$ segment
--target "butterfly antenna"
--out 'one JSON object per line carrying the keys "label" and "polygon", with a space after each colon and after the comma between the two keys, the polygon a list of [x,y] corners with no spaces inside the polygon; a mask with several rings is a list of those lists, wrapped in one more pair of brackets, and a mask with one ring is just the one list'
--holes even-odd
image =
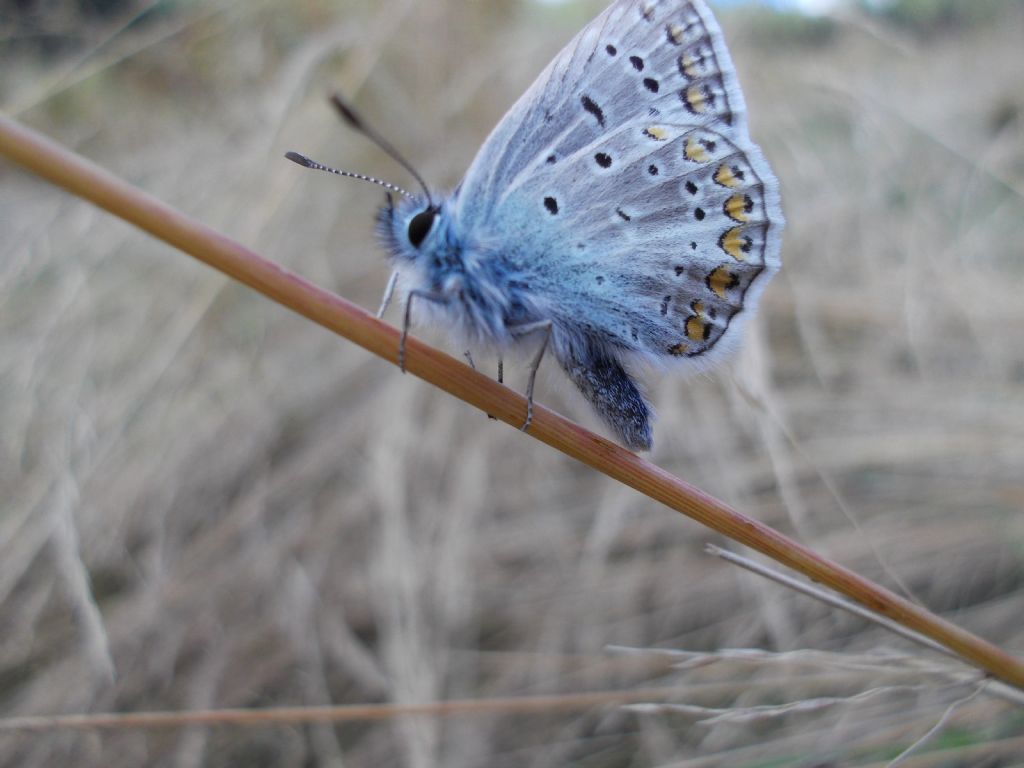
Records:
{"label": "butterfly antenna", "polygon": [[426,196],[430,208],[435,208],[429,189],[421,176],[409,162],[386,140],[378,133],[363,121],[361,117],[347,101],[339,94],[335,93],[331,97],[331,103],[337,110],[345,122],[368,138],[412,175],[421,186]]}
{"label": "butterfly antenna", "polygon": [[326,166],[298,153],[289,151],[285,154],[286,158],[302,166],[335,174],[341,176],[371,182],[387,189],[398,193],[410,199],[416,199],[414,195],[394,184],[363,174],[341,170]]}

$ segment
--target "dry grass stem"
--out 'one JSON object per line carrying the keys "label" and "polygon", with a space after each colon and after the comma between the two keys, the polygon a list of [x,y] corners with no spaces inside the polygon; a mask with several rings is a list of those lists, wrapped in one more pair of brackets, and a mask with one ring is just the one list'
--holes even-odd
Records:
{"label": "dry grass stem", "polygon": [[818,600],[830,606],[847,612],[874,623],[913,642],[953,658],[959,658],[956,654],[927,637],[909,630],[901,625],[849,601],[744,557],[711,544],[705,546],[706,552],[749,571]]}
{"label": "dry grass stem", "polygon": [[[278,266],[6,116],[0,119],[0,152],[28,170],[118,216],[240,282],[392,363],[397,363],[399,332],[356,306]],[[529,435],[744,545],[754,549],[889,618],[940,643],[965,660],[1009,684],[1024,688],[1024,663],[994,645],[920,607],[730,507],[645,460],[545,408],[537,406]],[[526,404],[521,396],[436,349],[410,337],[407,350],[407,371],[517,428],[525,420]]]}
{"label": "dry grass stem", "polygon": [[890,762],[887,768],[893,768],[898,765],[906,765],[907,761],[913,753],[918,751],[925,745],[935,738],[949,722],[956,710],[965,705],[981,694],[985,687],[985,683],[983,682],[974,686],[973,690],[965,696],[950,704],[946,710],[932,728],[931,728],[916,741]]}
{"label": "dry grass stem", "polygon": [[582,711],[604,706],[619,706],[644,701],[654,701],[680,697],[689,692],[689,688],[660,687],[635,689],[628,691],[598,691],[560,695],[526,696],[486,699],[458,700],[410,705],[384,704],[227,710],[191,710],[187,712],[143,712],[9,718],[0,720],[0,731],[45,731],[58,729],[178,728],[197,725],[238,726],[255,726],[385,720],[414,715],[440,717],[506,714],[550,713],[561,711]]}

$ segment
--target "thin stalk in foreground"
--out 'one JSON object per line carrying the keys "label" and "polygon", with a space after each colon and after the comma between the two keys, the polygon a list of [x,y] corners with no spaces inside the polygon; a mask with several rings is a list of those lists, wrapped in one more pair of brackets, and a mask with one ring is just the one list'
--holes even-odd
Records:
{"label": "thin stalk in foreground", "polygon": [[[12,119],[0,115],[0,154],[47,180],[104,209],[285,306],[391,362],[397,363],[400,332],[357,306],[284,269]],[[870,609],[945,646],[961,658],[1009,684],[1024,689],[1024,663],[993,644],[903,598],[732,508],[645,460],[544,407],[536,404],[529,435],[720,533],[820,582]],[[526,399],[446,354],[410,337],[406,347],[406,371],[518,429],[526,417]]]}

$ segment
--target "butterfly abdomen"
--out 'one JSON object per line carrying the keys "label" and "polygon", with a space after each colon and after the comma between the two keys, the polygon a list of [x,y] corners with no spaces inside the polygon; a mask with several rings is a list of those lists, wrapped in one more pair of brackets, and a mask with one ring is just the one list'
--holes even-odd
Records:
{"label": "butterfly abdomen", "polygon": [[565,372],[605,421],[618,435],[623,444],[634,450],[650,450],[652,445],[652,409],[634,381],[626,371],[613,352],[592,341],[556,349],[556,355]]}

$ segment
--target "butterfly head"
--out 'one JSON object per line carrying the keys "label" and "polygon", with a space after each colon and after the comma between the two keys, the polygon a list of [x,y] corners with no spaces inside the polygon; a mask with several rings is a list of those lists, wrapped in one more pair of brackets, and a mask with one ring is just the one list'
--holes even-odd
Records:
{"label": "butterfly head", "polygon": [[444,238],[443,229],[444,209],[443,205],[417,197],[403,198],[396,202],[389,193],[386,204],[380,209],[378,216],[378,231],[388,251],[397,259],[412,262],[422,261],[424,255],[434,253],[443,247]]}

